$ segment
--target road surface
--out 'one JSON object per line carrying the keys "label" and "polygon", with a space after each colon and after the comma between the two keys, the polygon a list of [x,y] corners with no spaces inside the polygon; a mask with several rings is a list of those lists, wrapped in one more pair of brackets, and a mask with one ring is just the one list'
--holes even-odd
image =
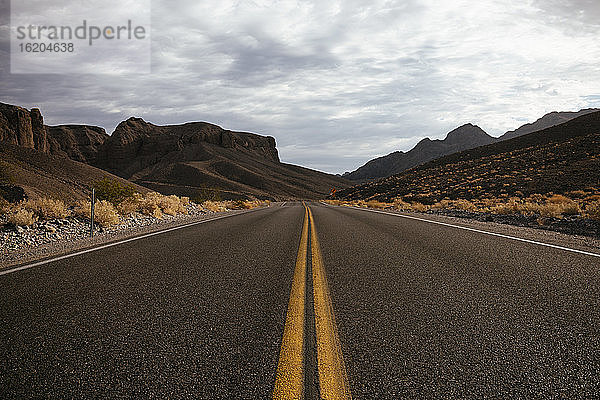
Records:
{"label": "road surface", "polygon": [[203,399],[320,398],[390,399],[403,398],[586,398],[600,391],[600,257],[381,213],[309,203],[309,212],[299,201],[285,203],[113,246],[0,276],[0,398],[199,398]]}

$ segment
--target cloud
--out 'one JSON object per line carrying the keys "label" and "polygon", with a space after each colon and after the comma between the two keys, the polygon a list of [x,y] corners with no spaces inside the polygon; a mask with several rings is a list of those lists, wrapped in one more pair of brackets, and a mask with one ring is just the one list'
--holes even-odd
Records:
{"label": "cloud", "polygon": [[[8,40],[7,0],[1,0],[0,43],[0,101],[41,107],[48,123],[89,123],[104,126],[110,132],[122,119],[135,114],[155,123],[176,123],[202,119],[229,128],[276,136],[282,160],[336,173],[354,169],[370,159],[397,150],[408,150],[423,137],[440,138],[457,126],[471,121],[495,136],[551,111],[600,106],[600,46],[596,39],[600,11],[596,1],[464,1],[442,2],[430,0],[410,1],[377,0],[369,2],[341,0],[329,2],[278,0],[199,2],[190,0],[178,1],[176,7],[166,0],[153,0],[152,19],[152,74],[90,75],[9,75],[7,62]],[[68,1],[53,1],[54,6],[68,5]]]}

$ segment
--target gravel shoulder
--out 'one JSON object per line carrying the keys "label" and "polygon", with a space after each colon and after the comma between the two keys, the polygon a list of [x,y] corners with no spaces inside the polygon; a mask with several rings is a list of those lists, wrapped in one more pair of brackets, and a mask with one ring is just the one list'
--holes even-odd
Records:
{"label": "gravel shoulder", "polygon": [[90,237],[90,230],[89,221],[74,217],[41,222],[29,227],[16,228],[6,224],[5,217],[0,217],[0,270],[49,258],[59,256],[113,242],[217,217],[242,213],[248,210],[234,210],[222,212],[212,212],[201,209],[193,205],[189,205],[187,214],[180,214],[175,216],[165,215],[160,219],[140,214],[135,214],[124,220],[122,224],[104,228],[96,226],[93,237]]}

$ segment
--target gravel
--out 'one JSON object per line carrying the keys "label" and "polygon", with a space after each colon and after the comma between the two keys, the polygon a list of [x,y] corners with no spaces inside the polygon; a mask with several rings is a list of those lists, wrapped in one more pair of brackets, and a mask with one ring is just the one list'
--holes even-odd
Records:
{"label": "gravel", "polygon": [[232,213],[237,213],[241,211],[211,212],[203,209],[195,204],[188,204],[187,213],[174,216],[164,214],[162,219],[137,213],[122,218],[122,224],[107,227],[95,226],[94,237],[90,238],[90,224],[89,220],[73,217],[38,222],[31,226],[21,227],[8,224],[6,215],[0,216],[0,268],[21,264],[53,256],[59,255],[113,241],[169,228],[208,218],[217,215]]}

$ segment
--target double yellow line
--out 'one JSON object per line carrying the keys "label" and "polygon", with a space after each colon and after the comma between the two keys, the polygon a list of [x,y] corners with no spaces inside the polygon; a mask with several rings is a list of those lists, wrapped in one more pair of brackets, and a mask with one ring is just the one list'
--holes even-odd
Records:
{"label": "double yellow line", "polygon": [[320,395],[322,399],[351,399],[350,391],[337,330],[331,299],[329,292],[319,244],[313,217],[310,208],[305,205],[305,215],[290,296],[276,377],[273,399],[302,399],[304,386],[304,342],[306,275],[309,222],[310,228],[312,267],[312,274],[318,371]]}

